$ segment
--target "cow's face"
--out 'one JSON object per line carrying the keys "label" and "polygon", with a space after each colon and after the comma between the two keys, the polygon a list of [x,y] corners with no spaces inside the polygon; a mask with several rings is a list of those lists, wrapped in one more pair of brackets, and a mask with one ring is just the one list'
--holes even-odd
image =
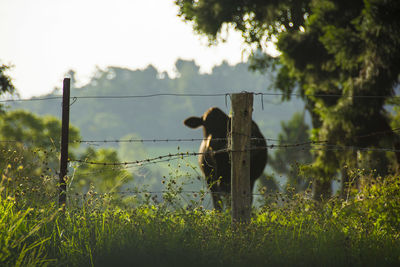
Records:
{"label": "cow's face", "polygon": [[191,128],[197,128],[203,125],[204,129],[204,135],[206,136],[211,135],[215,137],[226,137],[228,128],[229,117],[222,111],[218,108],[212,107],[205,112],[201,117],[191,117],[187,118],[184,122],[185,125]]}

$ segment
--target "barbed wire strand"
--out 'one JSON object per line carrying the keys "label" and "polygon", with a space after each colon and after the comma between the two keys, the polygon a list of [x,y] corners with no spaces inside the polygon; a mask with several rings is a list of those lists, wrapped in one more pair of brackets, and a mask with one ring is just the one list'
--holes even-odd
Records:
{"label": "barbed wire strand", "polygon": [[[74,140],[70,143],[133,143],[137,142],[139,143],[154,142],[152,143],[159,142],[186,142],[205,141],[209,138],[180,138],[176,139],[130,139],[96,140]],[[400,132],[400,128],[396,128],[392,130],[374,132],[367,134],[363,135],[353,136],[353,138],[364,138],[379,135],[385,135]],[[270,138],[259,138],[247,136],[252,140],[262,140],[274,142],[283,142],[283,140]],[[310,140],[303,143],[322,143],[329,142],[326,140],[318,140],[314,141]],[[228,137],[224,138],[213,138],[212,141],[225,141],[231,139]],[[288,143],[293,145],[296,141]]]}
{"label": "barbed wire strand", "polygon": [[326,144],[315,144],[321,146],[326,146],[326,148],[303,147],[299,148],[302,145],[298,144],[293,145],[271,145],[259,147],[255,147],[243,150],[238,150],[234,151],[229,149],[223,149],[215,151],[209,152],[182,152],[171,154],[163,155],[151,158],[139,160],[132,161],[118,162],[99,162],[87,160],[73,159],[69,159],[69,162],[75,162],[93,165],[113,166],[124,165],[135,165],[142,166],[142,164],[158,162],[158,161],[167,159],[170,160],[182,159],[187,157],[203,155],[211,153],[215,154],[222,153],[230,153],[249,152],[258,150],[277,149],[285,148],[286,149],[293,148],[298,150],[321,151],[344,151],[348,150],[353,151],[362,151],[391,152],[400,152],[400,150],[388,148],[368,148],[352,146],[342,146]]}
{"label": "barbed wire strand", "polygon": [[[227,148],[211,152],[217,154],[220,153],[241,152],[245,152],[257,150],[278,149],[292,149],[299,150],[320,151],[343,151],[347,150],[356,151],[366,151],[389,152],[400,152],[398,149],[376,147],[376,148],[363,147],[351,146],[346,146],[322,143],[307,142],[305,143],[289,144],[281,145],[283,144],[275,145],[275,144],[264,146],[260,146],[251,148],[244,150],[233,151]],[[86,163],[84,164],[101,165],[105,166],[109,165],[111,166],[126,165],[134,165],[143,166],[152,163],[156,163],[186,158],[186,157],[197,156],[206,154],[210,152],[188,152],[171,153],[150,158],[132,161],[118,162],[97,162],[88,160],[76,159],[69,159],[69,162]]]}

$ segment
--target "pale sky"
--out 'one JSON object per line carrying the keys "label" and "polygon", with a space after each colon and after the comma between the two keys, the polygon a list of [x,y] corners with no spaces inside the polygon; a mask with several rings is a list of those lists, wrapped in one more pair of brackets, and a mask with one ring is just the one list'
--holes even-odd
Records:
{"label": "pale sky", "polygon": [[225,60],[234,65],[246,58],[242,52],[245,46],[242,42],[240,34],[230,31],[227,42],[213,47],[207,47],[207,40],[194,34],[190,25],[186,24],[177,16],[177,8],[171,0],[0,0],[0,63],[11,64],[15,66],[9,73],[22,98],[49,93],[56,86],[60,87],[65,73],[70,69],[76,70],[79,82],[84,83],[93,75],[97,65],[103,69],[109,66],[127,67],[131,69],[144,68],[151,63],[160,71],[174,72],[174,64],[177,58],[194,59],[203,72],[208,72],[215,65]]}

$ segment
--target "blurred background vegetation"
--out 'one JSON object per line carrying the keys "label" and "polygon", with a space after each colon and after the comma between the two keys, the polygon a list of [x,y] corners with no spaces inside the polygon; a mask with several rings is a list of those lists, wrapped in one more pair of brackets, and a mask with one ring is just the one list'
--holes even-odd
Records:
{"label": "blurred background vegetation", "polygon": [[[197,33],[207,36],[211,43],[223,41],[221,33],[224,26],[229,25],[239,31],[249,46],[251,55],[248,62],[232,66],[226,63],[214,67],[211,73],[201,73],[194,61],[176,60],[176,78],[157,71],[152,65],[140,70],[131,70],[113,66],[97,70],[88,84],[77,87],[74,69],[65,74],[72,79],[72,95],[80,98],[71,100],[71,142],[83,140],[202,138],[201,130],[193,131],[183,126],[182,121],[191,115],[200,115],[211,106],[217,106],[229,113],[230,109],[228,96],[193,97],[184,94],[221,94],[246,91],[278,94],[261,97],[256,95],[253,117],[270,144],[283,145],[323,140],[332,147],[353,147],[353,149],[337,150],[325,146],[318,149],[310,145],[300,150],[270,149],[268,167],[260,185],[282,190],[289,187],[302,191],[312,186],[315,199],[328,198],[339,189],[342,198],[348,190],[369,181],[350,181],[351,170],[362,168],[371,171],[370,179],[398,172],[400,162],[399,111],[398,105],[400,24],[396,14],[399,9],[399,2],[374,0],[362,1],[257,1],[206,1],[176,0],[182,20],[192,23]],[[29,143],[33,143],[45,152],[54,152],[54,155],[46,155],[40,168],[46,168],[57,174],[59,120],[61,111],[59,100],[7,103],[3,104],[0,119],[0,139],[18,141],[22,154],[28,153]],[[116,191],[146,184],[150,190],[160,190],[162,177],[177,165],[166,163],[111,171],[99,166],[70,163],[70,188],[79,193],[88,191],[91,184],[100,192]],[[150,143],[84,143],[71,143],[71,158],[83,160],[135,161],[176,152],[197,151],[199,143]],[[2,65],[0,69],[1,92],[7,97],[17,93],[6,73],[10,66]],[[275,40],[280,56],[275,59],[262,52],[268,40]],[[199,176],[195,156],[184,161],[193,176]],[[160,94],[164,93],[184,95],[146,98],[129,98],[123,96]],[[54,88],[53,92],[42,97],[61,96],[61,88]],[[89,96],[121,96],[115,99],[83,98]],[[2,142],[5,151],[12,148],[12,143]],[[205,184],[200,181],[193,188],[203,188]],[[25,155],[22,159],[27,160],[31,156]],[[39,175],[41,170],[31,171]],[[381,147],[392,151],[381,151]]]}
{"label": "blurred background vegetation", "polygon": [[[72,98],[70,121],[72,127],[70,141],[92,140],[167,139],[202,138],[202,130],[194,131],[183,125],[183,119],[194,115],[199,116],[211,106],[217,106],[230,113],[230,100],[228,96],[193,97],[189,96],[160,96],[148,98],[88,99],[80,98],[76,101]],[[267,92],[273,78],[273,73],[266,75],[248,70],[249,64],[242,63],[232,66],[225,63],[215,67],[210,74],[199,73],[199,67],[192,61],[178,60],[176,64],[177,78],[171,78],[165,73],[158,73],[154,67],[150,66],[142,70],[132,70],[114,67],[103,70],[99,69],[88,84],[82,87],[75,87],[75,73],[72,69],[66,74],[71,78],[72,84],[71,95],[79,97],[92,96],[120,96],[145,95],[161,93],[178,94],[221,94],[244,91]],[[61,118],[60,100],[7,103],[1,131],[3,140],[17,140],[24,143],[38,145],[43,148],[58,151],[60,123],[56,118]],[[71,181],[70,189],[78,193],[87,192],[92,183],[96,191],[103,193],[147,185],[147,190],[158,191],[162,189],[161,178],[167,174],[176,163],[169,162],[122,170],[120,175],[109,167],[92,166],[84,164],[70,164]],[[70,158],[74,158],[106,162],[131,161],[141,160],[177,152],[198,151],[200,141],[195,142],[131,142],[89,144],[85,143],[71,143]],[[308,138],[304,105],[301,100],[295,98],[290,102],[282,102],[280,96],[256,96],[253,117],[257,122],[266,138],[277,138],[281,127],[285,127],[285,135],[289,134],[292,139],[283,141],[300,142]],[[300,155],[287,159],[277,156],[268,172],[277,171],[277,178],[283,185],[288,174],[286,170]],[[201,175],[197,169],[197,157],[191,157],[184,161],[189,166],[186,170],[196,177]],[[200,180],[189,188],[195,190],[203,189],[205,184]],[[58,87],[50,94],[41,97],[60,96],[62,92]],[[288,133],[299,124],[304,125],[301,133]],[[280,122],[290,119],[295,112],[300,112],[304,116],[295,115],[291,122],[285,126]],[[58,166],[56,158],[52,158],[51,163],[52,168],[56,173]],[[48,121],[57,122],[54,129],[48,129]],[[270,187],[277,189],[275,181]],[[15,128],[11,133],[10,124]]]}

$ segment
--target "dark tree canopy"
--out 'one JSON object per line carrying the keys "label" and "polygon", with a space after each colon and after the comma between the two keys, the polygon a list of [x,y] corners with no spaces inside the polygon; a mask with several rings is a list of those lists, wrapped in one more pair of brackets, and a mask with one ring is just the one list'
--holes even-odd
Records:
{"label": "dark tree canopy", "polygon": [[13,84],[12,83],[11,78],[5,73],[9,68],[10,70],[10,66],[4,65],[0,65],[0,94],[7,93],[13,93],[15,92],[15,88]]}
{"label": "dark tree canopy", "polygon": [[[399,137],[391,132],[391,121],[385,106],[394,94],[394,87],[399,84],[400,66],[400,0],[282,0],[247,0],[243,1],[231,0],[176,0],[180,16],[186,21],[192,22],[196,31],[209,37],[211,41],[219,41],[225,24],[230,25],[240,32],[246,42],[253,45],[253,68],[262,68],[270,67],[271,63],[279,65],[275,88],[288,94],[297,88],[304,97],[307,109],[311,114],[313,125],[313,139],[326,140],[331,144],[344,146],[367,147],[390,147],[400,149]],[[329,195],[329,185],[332,178],[345,164],[356,168],[360,151],[340,152],[324,150],[316,153],[315,169],[322,180],[316,182],[315,195]],[[278,60],[272,60],[267,56],[260,57],[258,53],[272,37],[276,38],[276,45],[281,54]],[[376,167],[387,172],[389,165],[386,153],[363,152],[367,157],[372,155],[384,159]],[[343,189],[345,187],[347,174],[342,170]],[[396,154],[397,167],[400,162],[400,153]],[[371,134],[375,132],[385,132],[386,134]]]}
{"label": "dark tree canopy", "polygon": [[216,39],[219,35],[224,24],[229,23],[236,29],[242,32],[245,41],[250,43],[257,42],[262,42],[265,38],[269,38],[273,35],[278,34],[284,29],[291,31],[295,31],[304,25],[306,16],[309,12],[309,6],[310,0],[275,0],[271,1],[255,0],[248,0],[244,1],[234,0],[201,0],[197,1],[189,0],[177,0],[176,3],[180,9],[179,15],[185,20],[194,22],[194,29],[201,34],[205,34],[212,39]]}

